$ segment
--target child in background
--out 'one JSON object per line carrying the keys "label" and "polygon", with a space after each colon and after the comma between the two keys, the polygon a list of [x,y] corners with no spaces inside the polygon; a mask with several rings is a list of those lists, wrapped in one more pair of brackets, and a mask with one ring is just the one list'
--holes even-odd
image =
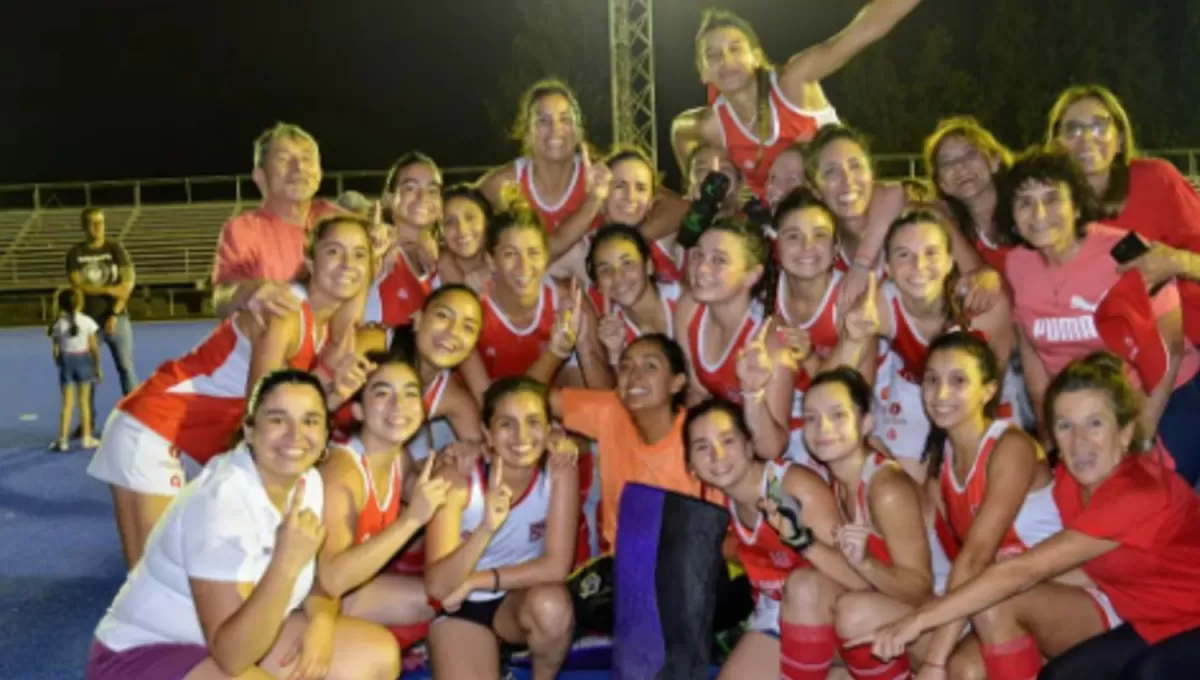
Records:
{"label": "child in background", "polygon": [[100,443],[93,435],[93,419],[91,395],[93,383],[101,383],[102,375],[97,335],[99,328],[95,321],[81,312],[82,296],[72,289],[63,289],[58,292],[56,299],[57,317],[48,329],[48,335],[52,340],[53,358],[58,367],[62,393],[59,436],[50,448],[64,453],[70,449],[69,437],[77,391],[81,423],[81,444],[83,449],[96,449]]}

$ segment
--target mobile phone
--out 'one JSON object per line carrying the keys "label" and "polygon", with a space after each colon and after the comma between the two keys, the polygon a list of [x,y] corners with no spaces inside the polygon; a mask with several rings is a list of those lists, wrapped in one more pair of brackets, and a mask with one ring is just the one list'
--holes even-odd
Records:
{"label": "mobile phone", "polygon": [[1130,232],[1126,236],[1116,243],[1110,251],[1111,256],[1119,264],[1125,264],[1143,255],[1149,251],[1149,246],[1136,233]]}

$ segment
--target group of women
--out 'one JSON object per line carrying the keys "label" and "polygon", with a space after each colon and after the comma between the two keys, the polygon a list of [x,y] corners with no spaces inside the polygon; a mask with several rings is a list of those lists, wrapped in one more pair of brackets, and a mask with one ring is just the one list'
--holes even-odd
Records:
{"label": "group of women", "polygon": [[[755,593],[744,635],[721,667],[722,678],[788,677],[920,678],[1173,678],[1200,664],[1200,504],[1192,487],[1200,473],[1200,436],[1186,421],[1200,406],[1197,269],[1200,199],[1169,164],[1137,157],[1131,123],[1116,96],[1099,86],[1068,89],[1050,113],[1048,142],[1015,158],[973,118],[948,118],[926,140],[927,183],[877,180],[863,135],[839,123],[818,82],[901,21],[918,0],[874,0],[844,31],[772,68],[748,24],[726,11],[707,13],[696,40],[697,62],[713,101],[676,119],[672,139],[690,190],[682,197],[658,185],[657,170],[643,150],[620,148],[601,158],[587,147],[576,97],[562,82],[537,83],[520,103],[515,131],[524,155],[470,184],[445,187],[434,159],[414,152],[395,162],[374,210],[330,215],[311,228],[304,266],[291,285],[297,308],[237,310],[186,356],[164,363],[110,418],[89,473],[112,486],[116,519],[131,573],[96,632],[88,678],[394,678],[401,672],[398,645],[425,636],[436,678],[496,678],[503,648],[527,647],[535,679],[556,678],[578,629],[568,578],[574,568],[616,545],[621,489],[633,481],[722,504],[731,514],[729,561]],[[685,250],[675,235],[710,173],[725,175],[730,188],[695,245]],[[748,193],[771,209],[762,225],[741,211]],[[205,466],[190,481],[184,463]]]}

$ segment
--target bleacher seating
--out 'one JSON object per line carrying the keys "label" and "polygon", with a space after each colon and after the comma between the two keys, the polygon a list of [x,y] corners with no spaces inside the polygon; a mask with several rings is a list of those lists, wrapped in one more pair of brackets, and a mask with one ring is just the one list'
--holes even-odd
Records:
{"label": "bleacher seating", "polygon": [[[85,238],[80,221],[81,210],[77,208],[43,210],[36,215],[32,225],[19,241],[13,243],[0,261],[0,288],[17,288],[56,287],[66,282],[65,265],[65,256],[68,249]],[[119,235],[135,212],[132,207],[105,208],[107,236],[114,239]]]}
{"label": "bleacher seating", "polygon": [[165,205],[143,205],[136,219],[121,240],[135,264],[139,283],[144,284],[191,283],[207,279],[211,272],[213,259],[221,227],[238,209],[234,202]]}
{"label": "bleacher seating", "polygon": [[[5,255],[31,216],[33,211],[5,211],[0,213],[0,263],[2,263]],[[0,271],[7,273],[1,266]]]}

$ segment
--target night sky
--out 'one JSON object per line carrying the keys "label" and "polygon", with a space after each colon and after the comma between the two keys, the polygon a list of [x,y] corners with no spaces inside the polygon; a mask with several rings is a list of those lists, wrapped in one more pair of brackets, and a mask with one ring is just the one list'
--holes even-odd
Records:
{"label": "night sky", "polygon": [[[500,142],[485,102],[503,103],[509,117],[517,102],[498,88],[501,74],[516,73],[513,36],[529,31],[518,9],[554,6],[584,63],[574,74],[591,80],[604,99],[583,103],[595,137],[608,138],[607,111],[586,110],[608,107],[607,0],[367,0],[274,2],[251,0],[131,2],[127,0],[9,0],[0,4],[0,22],[6,37],[0,49],[0,183],[244,173],[250,169],[252,137],[278,119],[300,123],[319,137],[326,171],[381,168],[407,149],[422,148],[446,166],[495,164],[516,156],[516,147]],[[864,3],[857,0],[656,0],[655,26],[660,158],[670,159],[666,137],[670,119],[681,110],[703,103],[692,44],[702,8],[716,3],[740,13],[756,25],[768,54],[777,61],[837,31]],[[979,12],[1002,0],[928,0],[887,39],[894,53],[903,55],[923,27],[935,21],[945,23],[968,51],[980,24]],[[844,92],[838,75],[825,82],[835,106],[869,94]],[[1156,6],[1182,6],[1182,0],[1156,0]],[[854,121],[870,131],[870,121]]]}
{"label": "night sky", "polygon": [[[481,0],[310,2],[142,2],[56,0],[41,3],[5,2],[0,17],[8,35],[0,62],[0,81],[6,94],[0,101],[0,183],[235,173],[249,170],[252,137],[277,119],[299,122],[319,137],[326,170],[383,167],[406,149],[420,147],[448,166],[498,163],[516,154],[497,144],[482,99],[495,95],[496,75],[512,63],[512,41],[522,22],[512,6],[523,0]],[[692,64],[691,43],[704,2],[659,0],[656,16],[660,118],[663,129],[677,111],[702,103],[703,92]],[[605,0],[559,0],[571,3],[583,26],[567,27],[588,37],[598,78],[607,86],[607,6]],[[781,54],[837,28],[855,9],[851,4],[819,23],[794,27],[780,47]],[[726,2],[752,19],[769,17],[776,0]]]}

